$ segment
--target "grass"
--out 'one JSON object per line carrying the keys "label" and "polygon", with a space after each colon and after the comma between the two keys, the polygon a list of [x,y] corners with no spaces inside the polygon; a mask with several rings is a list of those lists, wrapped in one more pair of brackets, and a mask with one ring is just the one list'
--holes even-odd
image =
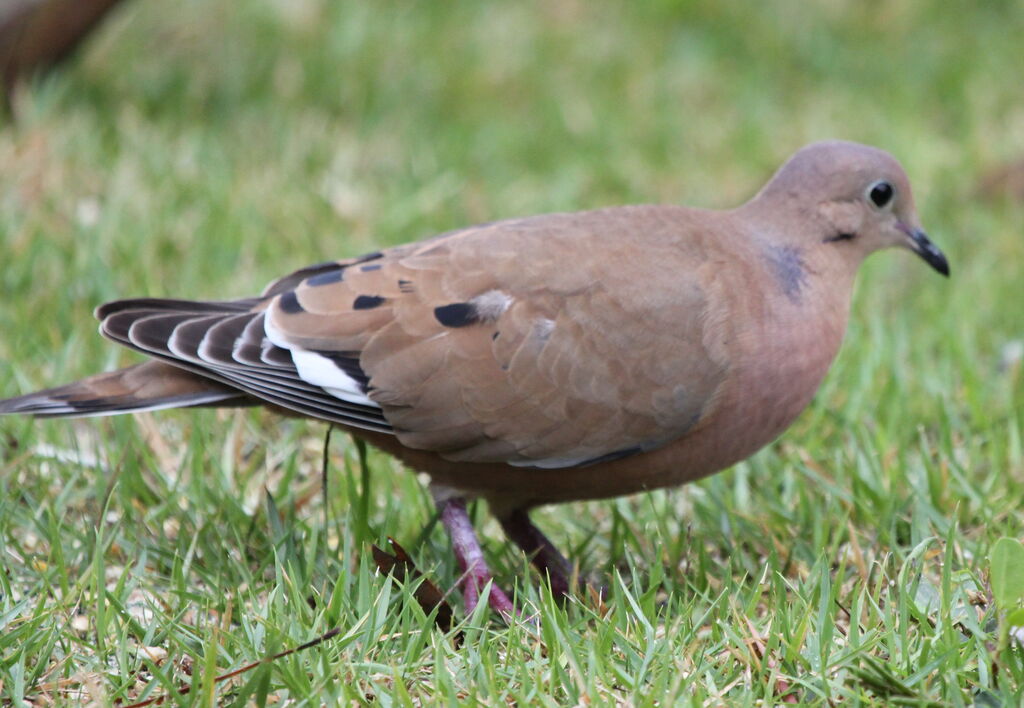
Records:
{"label": "grass", "polygon": [[[0,131],[0,394],[12,395],[134,360],[95,334],[89,310],[103,300],[138,294],[223,297],[249,295],[288,269],[495,218],[645,200],[729,207],[748,197],[792,150],[813,139],[843,136],[894,151],[911,174],[924,224],[950,257],[954,277],[947,283],[905,254],[877,255],[861,273],[847,342],[813,405],[778,443],[730,471],[678,490],[541,510],[536,517],[555,540],[613,587],[603,610],[582,599],[559,607],[479,506],[475,511],[499,579],[540,615],[539,625],[505,625],[484,610],[464,620],[462,645],[432,627],[406,589],[376,574],[367,547],[394,535],[442,588],[459,575],[420,481],[392,460],[371,450],[365,487],[355,445],[335,434],[327,498],[319,494],[323,426],[255,411],[176,412],[83,421],[0,420],[0,694],[8,705],[129,701],[194,686],[179,704],[496,704],[757,705],[795,698],[806,704],[1019,706],[1024,688],[1021,650],[997,653],[986,557],[996,538],[1024,535],[1024,383],[1014,349],[1024,337],[1020,281],[1024,204],[977,192],[983,174],[1024,151],[1018,68],[1024,13],[1016,3],[647,3],[332,3],[325,0],[161,3],[139,0],[124,7],[73,62],[18,96],[19,120]],[[212,676],[311,639],[337,625],[342,636],[214,687]]]}

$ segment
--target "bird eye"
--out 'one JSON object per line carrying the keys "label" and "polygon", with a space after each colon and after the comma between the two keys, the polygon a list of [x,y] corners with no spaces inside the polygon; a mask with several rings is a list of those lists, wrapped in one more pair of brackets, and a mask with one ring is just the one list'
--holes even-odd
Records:
{"label": "bird eye", "polygon": [[876,207],[881,209],[890,205],[895,193],[893,186],[887,181],[881,180],[872,184],[868,189],[867,195],[872,204]]}

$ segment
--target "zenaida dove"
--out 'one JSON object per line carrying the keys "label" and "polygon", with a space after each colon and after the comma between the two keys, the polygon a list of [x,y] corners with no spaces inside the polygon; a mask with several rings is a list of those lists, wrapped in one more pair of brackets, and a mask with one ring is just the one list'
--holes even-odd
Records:
{"label": "zenaida dove", "polygon": [[[102,415],[164,408],[268,404],[342,427],[431,477],[431,489],[463,570],[465,602],[470,610],[491,577],[466,511],[466,498],[484,498],[511,538],[526,551],[559,592],[569,591],[570,564],[529,520],[527,510],[542,504],[608,497],[681,484],[727,468],[773,441],[808,404],[841,345],[857,268],[869,253],[888,247],[908,248],[945,276],[949,264],[920,228],[907,176],[895,158],[876,148],[835,141],[812,144],[797,152],[753,199],[735,210],[711,211],[669,205],[624,207],[514,219],[471,227],[365,256],[308,266],[271,283],[259,297],[217,302],[142,298],[111,302],[96,309],[102,334],[152,358],[142,364],[0,402],[0,413],[30,413],[41,417]],[[489,603],[503,614],[513,610],[509,596],[492,586]]]}

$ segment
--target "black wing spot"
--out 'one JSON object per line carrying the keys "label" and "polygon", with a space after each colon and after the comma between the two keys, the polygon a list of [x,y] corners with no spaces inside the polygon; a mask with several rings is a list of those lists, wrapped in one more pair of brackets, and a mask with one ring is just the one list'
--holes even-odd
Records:
{"label": "black wing spot", "polygon": [[379,270],[382,268],[382,264],[372,264],[368,265],[364,265],[359,269],[363,272],[367,272]]}
{"label": "black wing spot", "polygon": [[291,290],[284,293],[280,296],[279,305],[282,311],[288,314],[295,314],[304,312],[304,309],[300,303],[294,290]]}
{"label": "black wing spot", "polygon": [[400,292],[405,293],[412,293],[415,289],[413,285],[412,281],[404,279],[398,279],[398,285]]}
{"label": "black wing spot", "polygon": [[465,302],[460,302],[434,308],[434,315],[439,323],[447,327],[458,328],[474,324],[479,321],[479,316],[477,310],[471,303]]}
{"label": "black wing spot", "polygon": [[386,297],[371,295],[358,295],[353,302],[353,310],[364,310],[376,308],[386,301]]}
{"label": "black wing spot", "polygon": [[375,251],[361,256],[354,261],[355,264],[360,264],[365,263],[383,258],[384,254],[379,251]]}
{"label": "black wing spot", "polygon": [[307,279],[306,283],[311,286],[322,286],[342,281],[344,278],[344,267],[339,268],[313,276]]}

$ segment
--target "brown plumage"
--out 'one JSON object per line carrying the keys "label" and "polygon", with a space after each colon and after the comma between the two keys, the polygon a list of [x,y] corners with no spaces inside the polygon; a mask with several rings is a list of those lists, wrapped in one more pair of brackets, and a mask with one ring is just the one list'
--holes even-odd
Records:
{"label": "brown plumage", "polygon": [[[880,149],[829,141],[800,150],[750,202],[732,211],[706,211],[674,206],[638,206],[532,217],[478,226],[358,258],[314,265],[273,282],[260,297],[219,303],[142,299],[112,302],[97,309],[103,334],[158,361],[0,403],[0,414],[89,415],[188,405],[240,405],[264,402],[343,426],[431,477],[433,489],[469,580],[468,600],[489,577],[474,538],[466,538],[463,497],[485,497],[514,540],[527,548],[564,591],[567,563],[527,520],[524,511],[538,504],[612,496],[687,482],[742,460],[778,436],[808,403],[842,343],[856,268],[868,253],[896,245],[913,250],[946,275],[947,261],[921,231],[907,178],[898,163]],[[491,593],[496,608],[510,611],[502,593]]]}

